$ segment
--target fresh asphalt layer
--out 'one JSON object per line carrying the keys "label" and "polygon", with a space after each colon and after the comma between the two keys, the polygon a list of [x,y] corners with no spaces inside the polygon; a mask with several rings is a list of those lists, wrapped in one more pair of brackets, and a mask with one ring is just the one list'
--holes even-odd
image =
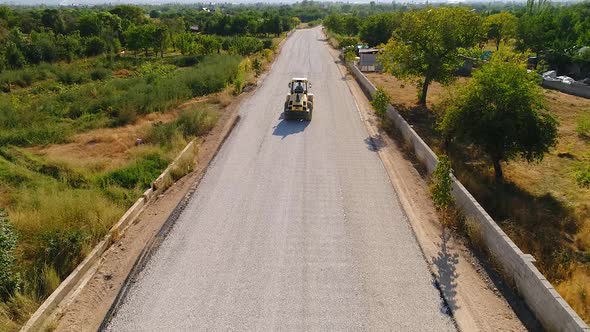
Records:
{"label": "fresh asphalt layer", "polygon": [[[240,110],[241,120],[211,165],[195,193],[167,236],[138,275],[106,329],[110,331],[235,330],[344,330],[451,331],[455,329],[386,172],[368,137],[348,85],[330,55],[320,29],[297,30],[286,42],[269,75],[251,98],[243,103]],[[291,77],[309,77],[315,97],[313,121],[282,121],[281,113]]]}

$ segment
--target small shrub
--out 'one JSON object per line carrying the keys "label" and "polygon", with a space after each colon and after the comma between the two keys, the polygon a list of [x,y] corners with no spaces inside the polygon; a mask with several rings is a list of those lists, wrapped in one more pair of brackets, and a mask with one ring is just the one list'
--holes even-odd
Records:
{"label": "small shrub", "polygon": [[62,229],[58,230],[49,230],[39,235],[36,257],[36,261],[38,277],[36,279],[37,284],[36,287],[38,294],[43,297],[47,296],[53,292],[59,285],[62,279],[65,279],[70,272],[83,260],[88,243],[89,236],[79,229]]}
{"label": "small shrub", "polygon": [[356,57],[356,53],[354,48],[352,48],[350,47],[346,49],[344,57],[346,62],[349,63],[351,63],[355,61]]}
{"label": "small shrub", "polygon": [[577,133],[581,136],[590,137],[590,113],[589,113],[582,115],[577,121],[576,125],[576,129]]}
{"label": "small shrub", "polygon": [[16,263],[15,251],[17,240],[17,236],[12,225],[10,224],[6,217],[6,213],[0,209],[0,299],[5,300],[16,292],[19,287],[19,277],[16,271],[15,261]]}
{"label": "small shrub", "polygon": [[256,57],[253,62],[252,65],[253,68],[257,77],[261,74],[263,70],[262,61],[257,57]]}
{"label": "small shrub", "polygon": [[197,64],[202,60],[202,56],[196,56],[192,55],[190,56],[182,56],[171,58],[172,59],[168,61],[176,67],[189,67],[193,66]]}
{"label": "small shrub", "polygon": [[122,126],[134,123],[137,119],[137,112],[135,108],[131,106],[122,106],[121,108],[111,114],[113,121],[113,126]]}
{"label": "small shrub", "polygon": [[244,74],[241,72],[239,72],[233,82],[233,92],[235,95],[239,95],[243,90],[245,83]]}
{"label": "small shrub", "polygon": [[90,78],[95,81],[100,80],[104,80],[111,77],[112,75],[111,69],[103,68],[100,67],[95,69],[90,73]]}
{"label": "small shrub", "polygon": [[266,49],[273,49],[273,40],[268,38],[263,40],[263,48]]}
{"label": "small shrub", "polygon": [[170,146],[176,138],[175,135],[180,135],[177,130],[177,125],[174,121],[169,123],[157,123],[153,124],[146,136],[146,143],[157,144],[163,146]]}
{"label": "small shrub", "polygon": [[195,158],[197,153],[197,149],[195,148],[178,160],[176,162],[174,166],[170,171],[170,175],[173,181],[177,181],[178,180],[187,174],[193,171],[195,163]]}
{"label": "small shrub", "polygon": [[51,266],[45,265],[42,270],[43,285],[43,292],[46,294],[50,294],[61,284],[61,279],[56,270]]}
{"label": "small shrub", "polygon": [[386,114],[388,103],[389,105],[389,97],[385,91],[382,87],[378,87],[372,98],[371,103],[375,111],[378,116],[382,117]]}
{"label": "small shrub", "polygon": [[445,155],[441,155],[437,165],[432,175],[432,183],[430,189],[434,205],[441,214],[441,220],[443,225],[450,225],[453,218],[453,203],[454,201],[452,195],[452,179],[451,174],[452,170],[449,158]]}
{"label": "small shrub", "polygon": [[200,136],[207,134],[215,125],[217,121],[218,117],[217,113],[212,112],[208,110],[199,108],[194,108],[183,112],[176,121],[177,127],[181,129],[185,137]]}
{"label": "small shrub", "polygon": [[75,84],[81,84],[86,81],[86,77],[83,72],[73,67],[71,68],[64,68],[60,70],[57,70],[55,74],[56,74],[58,81],[64,84],[70,85]]}
{"label": "small shrub", "polygon": [[432,175],[431,193],[435,206],[440,209],[445,209],[451,206],[453,202],[452,191],[452,179],[451,174],[452,170],[449,158],[445,155],[441,155],[437,165]]}
{"label": "small shrub", "polygon": [[[12,322],[15,322],[22,325],[29,319],[31,314],[37,309],[39,305],[33,297],[28,295],[25,295],[19,292],[18,292],[11,296],[5,303],[0,302],[0,316],[4,311],[4,315],[8,316]],[[21,326],[17,326],[13,331],[17,331]],[[0,323],[1,321],[2,323],[3,317],[0,317]],[[5,327],[4,325],[0,325],[0,326]],[[7,329],[6,331],[11,331]]]}
{"label": "small shrub", "polygon": [[360,44],[360,40],[356,37],[340,36],[338,38],[338,46],[342,48],[344,48],[352,46],[356,47]]}

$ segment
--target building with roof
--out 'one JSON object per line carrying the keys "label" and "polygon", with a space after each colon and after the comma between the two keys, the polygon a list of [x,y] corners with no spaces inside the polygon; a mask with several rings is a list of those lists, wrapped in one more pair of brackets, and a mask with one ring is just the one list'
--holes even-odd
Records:
{"label": "building with roof", "polygon": [[383,67],[377,60],[377,56],[380,50],[376,48],[369,48],[365,49],[359,49],[359,57],[360,59],[358,65],[359,69],[364,72],[369,72],[382,71]]}

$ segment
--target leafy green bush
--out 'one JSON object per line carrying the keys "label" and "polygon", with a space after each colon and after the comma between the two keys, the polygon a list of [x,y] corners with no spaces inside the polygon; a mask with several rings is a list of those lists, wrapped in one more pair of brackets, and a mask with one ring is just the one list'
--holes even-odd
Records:
{"label": "leafy green bush", "polygon": [[102,180],[103,186],[111,184],[115,184],[128,189],[139,188],[148,188],[151,184],[168,165],[168,160],[164,159],[159,153],[150,153],[137,160],[129,166],[113,171],[104,176]]}
{"label": "leafy green bush", "polygon": [[340,48],[344,48],[351,47],[351,46],[356,47],[361,44],[360,40],[356,37],[342,36],[337,36],[338,43]]}
{"label": "leafy green bush", "polygon": [[113,75],[112,74],[111,70],[101,67],[99,67],[95,69],[90,73],[90,78],[93,80],[104,80],[111,77]]}
{"label": "leafy green bush", "polygon": [[[39,266],[43,269],[49,266],[54,268],[61,279],[65,278],[77,265],[83,258],[88,241],[90,237],[87,233],[79,229],[69,229],[53,229],[40,234],[39,239],[40,242],[38,248],[40,251],[36,255],[39,260]],[[53,289],[47,291],[50,293]]]}
{"label": "leafy green bush", "polygon": [[228,51],[233,54],[238,54],[243,56],[250,55],[259,51],[263,50],[265,45],[263,41],[255,37],[243,36],[237,36],[233,37],[227,37],[223,40],[222,45],[223,49]]}
{"label": "leafy green bush", "polygon": [[452,191],[451,164],[449,158],[445,155],[441,155],[434,171],[432,175],[432,184],[430,189],[434,205],[439,209],[444,210],[451,206],[453,202]]}
{"label": "leafy green bush", "polygon": [[183,112],[176,121],[177,127],[182,130],[185,137],[197,136],[201,136],[207,134],[214,126],[218,118],[218,114],[205,109],[199,108],[193,108]]}
{"label": "leafy green bush", "polygon": [[274,45],[273,44],[273,40],[269,38],[265,38],[267,39],[263,39],[263,48],[266,49],[273,49]]}
{"label": "leafy green bush", "polygon": [[208,56],[200,63],[195,67],[188,70],[184,70],[173,78],[170,78],[169,84],[174,84],[173,79],[177,84],[181,84],[187,86],[191,89],[193,97],[200,96],[220,91],[231,81],[235,78],[238,72],[238,67],[241,59],[237,56],[225,55],[220,56]]}
{"label": "leafy green bush", "polygon": [[111,112],[111,116],[113,120],[113,126],[123,126],[129,124],[131,124],[135,122],[137,118],[137,112],[133,106],[123,106],[115,111]]}
{"label": "leafy green bush", "polygon": [[148,143],[157,144],[164,146],[171,146],[174,142],[182,139],[183,137],[189,139],[196,136],[201,136],[207,134],[214,126],[218,118],[218,114],[214,112],[199,107],[195,107],[181,113],[177,120],[167,123],[157,123],[153,125],[147,135],[146,140]]}
{"label": "leafy green bush", "polygon": [[12,225],[8,222],[5,211],[0,208],[0,299],[5,300],[17,291],[20,283],[19,276],[16,271],[15,264],[16,259],[15,255],[15,251],[17,240],[17,236]]}
{"label": "leafy green bush", "polygon": [[10,70],[4,71],[0,73],[0,87],[6,92],[10,92],[11,86],[26,87],[31,86],[34,82],[46,79],[47,77],[47,71],[43,69],[40,65],[35,68],[26,68],[18,70]]}
{"label": "leafy green bush", "polygon": [[202,56],[198,55],[190,55],[185,56],[182,56],[170,58],[169,63],[170,63],[177,67],[189,67],[193,66],[197,64],[202,60]]}
{"label": "leafy green bush", "polygon": [[68,68],[63,68],[60,70],[56,70],[55,73],[59,82],[69,85],[76,84],[81,84],[88,80],[84,72],[74,67],[70,67]]}
{"label": "leafy green bush", "polygon": [[387,110],[387,107],[389,103],[389,97],[385,91],[382,87],[378,87],[376,92],[374,93],[371,101],[371,105],[372,105],[377,115],[381,117],[384,116]]}
{"label": "leafy green bush", "polygon": [[157,123],[152,126],[146,137],[146,142],[153,144],[157,144],[163,146],[170,146],[174,140],[175,136],[181,134],[177,131],[178,127],[176,122],[171,122],[169,123]]}

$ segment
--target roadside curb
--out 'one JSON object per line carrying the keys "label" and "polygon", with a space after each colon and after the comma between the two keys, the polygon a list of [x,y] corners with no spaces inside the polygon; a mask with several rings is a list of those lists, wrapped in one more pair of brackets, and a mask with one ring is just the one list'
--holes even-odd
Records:
{"label": "roadside curb", "polygon": [[[465,188],[458,179],[453,176],[453,197],[466,215],[474,220],[487,250],[492,258],[496,261],[502,270],[502,274],[515,288],[539,321],[548,331],[579,331],[588,332],[590,329],[570,306],[565,301],[535,266],[533,257],[523,253],[501,229]],[[388,105],[387,115],[394,123],[406,143],[430,174],[436,167],[438,159],[432,150],[401,116],[393,106]],[[363,91],[370,99],[377,89],[361,71],[353,64],[346,65]]]}

